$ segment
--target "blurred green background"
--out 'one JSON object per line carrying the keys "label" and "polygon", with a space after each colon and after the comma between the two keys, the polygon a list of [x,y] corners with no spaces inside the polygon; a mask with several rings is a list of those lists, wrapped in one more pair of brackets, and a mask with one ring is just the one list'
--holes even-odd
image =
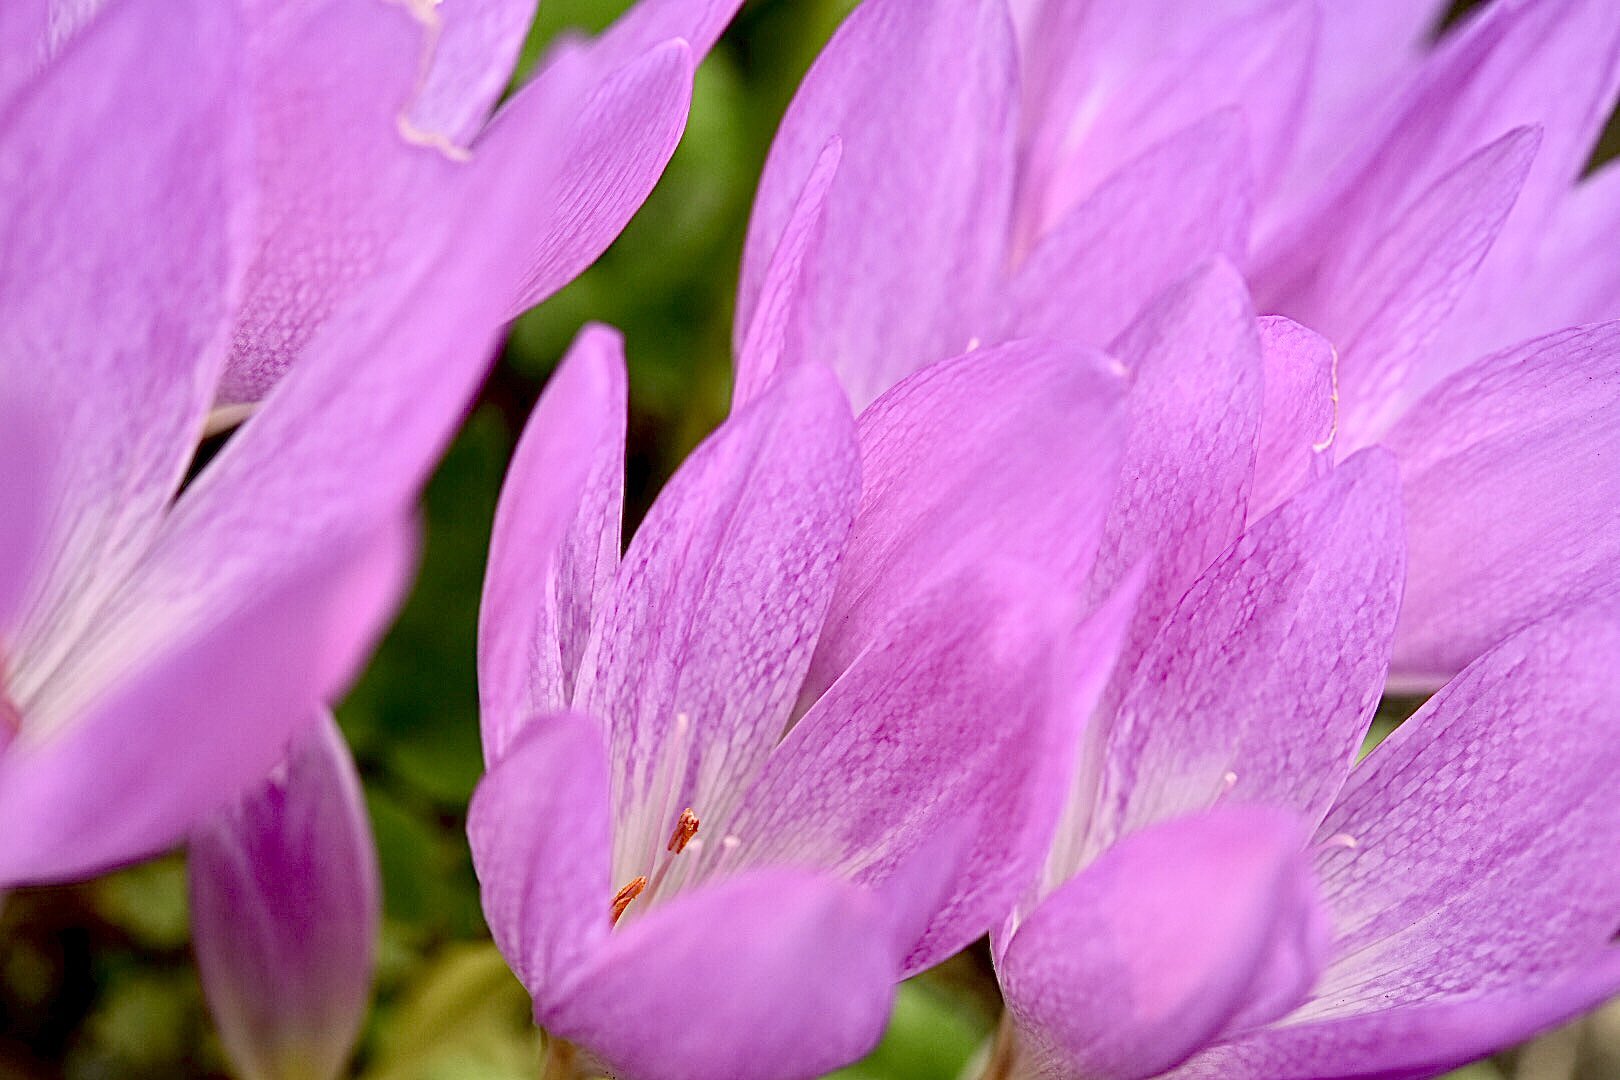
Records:
{"label": "blurred green background", "polygon": [[[699,72],[690,127],[662,183],[620,240],[587,274],[515,326],[508,348],[426,494],[426,547],[420,580],[403,615],[339,715],[360,763],[384,873],[386,914],[375,1002],[354,1067],[365,1080],[504,1080],[537,1076],[539,1039],[530,1022],[527,999],[487,939],[463,832],[465,806],[480,769],[473,645],[484,556],[499,482],[513,443],[551,368],[585,320],[607,321],[625,331],[631,368],[628,519],[635,522],[672,468],[722,416],[728,397],[731,300],[749,205],[771,136],[797,82],[853,0],[754,0]],[[82,885],[22,892],[0,910],[0,1080],[226,1076],[189,954],[183,856],[175,855]],[[985,958],[970,952],[904,988],[887,1038],[870,1059],[838,1075],[849,1080],[952,1080],[994,1025],[998,1004]],[[1569,1078],[1578,1056],[1586,1079],[1620,1076],[1619,1037],[1596,1020],[1520,1054],[1458,1074],[1458,1080]],[[543,0],[524,65],[563,27],[605,27],[625,0]],[[1395,703],[1380,726],[1385,731],[1407,710]]]}

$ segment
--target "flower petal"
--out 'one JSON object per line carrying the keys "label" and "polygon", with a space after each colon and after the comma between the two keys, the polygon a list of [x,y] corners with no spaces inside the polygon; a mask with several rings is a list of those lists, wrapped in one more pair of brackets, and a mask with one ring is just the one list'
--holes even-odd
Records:
{"label": "flower petal", "polygon": [[1620,991],[1620,963],[1611,943],[1620,896],[1620,869],[1590,837],[1611,833],[1620,815],[1610,790],[1620,748],[1612,736],[1620,679],[1612,659],[1620,645],[1620,611],[1610,605],[1567,610],[1514,636],[1471,665],[1374,751],[1356,771],[1317,836],[1354,841],[1319,846],[1316,863],[1338,935],[1334,959],[1308,1005],[1290,1017],[1286,1029],[1255,1036],[1255,1052],[1302,1068],[1249,1075],[1417,1075],[1501,1048]]}
{"label": "flower petal", "polygon": [[609,723],[620,847],[616,881],[646,873],[684,805],[705,817],[717,816],[733,789],[746,780],[784,731],[833,589],[833,567],[844,546],[858,493],[859,464],[849,407],[830,370],[807,364],[729,420],[689,458],[663,491],[629,546],[614,589],[601,607],[586,650],[574,705]]}
{"label": "flower petal", "polygon": [[1088,586],[1093,603],[1112,593],[1144,559],[1149,563],[1147,580],[1120,669],[1121,677],[1130,671],[1150,635],[1187,587],[1241,533],[1250,497],[1263,393],[1259,337],[1243,281],[1230,266],[1218,261],[1163,293],[1110,349],[1135,376],[1127,402],[1129,418],[1120,485],[1108,514],[1099,556]]}
{"label": "flower petal", "polygon": [[1396,672],[1406,683],[1435,685],[1518,627],[1591,590],[1610,585],[1620,546],[1620,524],[1612,510],[1620,498],[1620,481],[1613,464],[1620,451],[1620,322],[1564,331],[1490,357],[1463,370],[1417,403],[1386,440],[1400,461],[1405,484],[1412,569],[1396,645]]}
{"label": "flower petal", "polygon": [[901,607],[968,567],[994,558],[1013,558],[1044,569],[1057,581],[1078,581],[1091,566],[1111,496],[1123,422],[1120,377],[1113,361],[1088,349],[1026,341],[982,350],[925,368],[901,382],[861,415],[858,426],[862,453],[863,499],[839,573],[837,588],[802,697],[808,701],[834,681]]}
{"label": "flower petal", "polygon": [[798,343],[790,333],[793,322],[802,312],[804,266],[819,241],[827,196],[842,156],[842,141],[835,137],[824,147],[808,177],[764,273],[760,293],[746,327],[739,319],[735,329],[736,378],[732,404],[734,410],[758,395],[777,374],[805,359],[795,347]]}
{"label": "flower petal", "polygon": [[998,305],[1001,333],[1013,336],[1043,335],[1100,345],[1110,342],[1153,297],[1214,256],[1241,261],[1246,254],[1252,199],[1247,143],[1240,114],[1230,110],[1219,112],[1169,137],[1125,164],[1054,225],[1017,269]]}
{"label": "flower petal", "polygon": [[241,137],[245,98],[240,85],[240,32],[229,6],[195,0],[129,0],[97,21],[8,105],[0,146],[0,252],[0,383],[63,447],[42,511],[40,549],[50,555],[21,603],[8,649],[12,693],[24,705],[148,544],[191,459],[227,348],[229,307],[245,261],[243,194],[249,179],[249,148]]}
{"label": "flower petal", "polygon": [[970,943],[1008,910],[1044,858],[1072,769],[1078,732],[1112,665],[1127,612],[1110,610],[1073,640],[1074,657],[1057,655],[1074,615],[1052,596],[1050,582],[1001,563],[946,578],[898,612],[778,746],[727,830],[743,842],[737,857],[755,865],[805,863],[880,889],[920,851],[932,850],[951,867],[949,887],[901,895],[887,889],[902,924],[915,931],[905,942],[907,972],[920,971]]}
{"label": "flower petal", "polygon": [[1081,1075],[1099,1080],[1138,1080],[1158,1076],[1232,1028],[1266,1022],[1290,1008],[1307,992],[1325,954],[1325,926],[1304,849],[1306,828],[1289,814],[1254,806],[1224,808],[1158,825],[1120,843],[1038,905],[1015,930],[997,968],[1025,1049],[1053,1075]]}
{"label": "flower petal", "polygon": [[239,800],[191,834],[188,863],[193,942],[209,1007],[231,1059],[244,1076],[273,1077],[294,1073],[319,1079],[340,1076],[358,1034],[369,994],[381,913],[379,869],[355,765],[330,715],[325,715],[295,743],[284,765],[266,785]]}
{"label": "flower petal", "polygon": [[1336,352],[1324,337],[1284,317],[1270,316],[1259,319],[1264,385],[1264,399],[1249,519],[1259,519],[1332,465],[1329,451],[1336,434],[1337,416]]}
{"label": "flower petal", "polygon": [[1311,826],[1323,818],[1354,760],[1382,690],[1404,573],[1401,495],[1394,461],[1381,450],[1357,455],[1254,526],[1195,582],[1155,636],[1125,687],[1106,751],[1108,760],[1091,829],[1092,852],[1158,821],[1229,802],[1290,808]]}
{"label": "flower petal", "polygon": [[517,139],[519,147],[532,145],[534,131],[547,131],[546,159],[552,163],[531,195],[543,212],[527,237],[527,264],[515,288],[507,313],[514,316],[546,298],[589,266],[619,234],[655,186],[683,133],[691,98],[694,57],[686,43],[676,39],[654,47],[617,69],[586,79],[568,63],[544,71],[504,104],[476,145],[478,154],[509,153],[496,146]]}
{"label": "flower petal", "polygon": [[636,0],[620,18],[590,46],[598,63],[608,68],[620,66],[660,44],[675,38],[684,39],[696,60],[705,57],[742,4],[742,0]]}
{"label": "flower petal", "polygon": [[655,907],[644,916],[626,922],[578,975],[564,1001],[537,1010],[536,1019],[551,1032],[579,1043],[602,1057],[623,1080],[705,1080],[730,1076],[769,1080],[810,1080],[857,1059],[875,1046],[888,1017],[898,973],[886,919],[871,893],[835,879],[796,871],[755,871]]}
{"label": "flower petal", "polygon": [[595,720],[574,714],[556,713],[535,718],[479,784],[468,813],[468,836],[480,884],[484,914],[495,939],[512,970],[539,1003],[560,1002],[580,966],[608,937],[613,886],[608,873],[613,842],[608,797],[609,773],[601,726]]}
{"label": "flower petal", "polygon": [[446,215],[459,169],[441,148],[403,138],[400,121],[413,96],[430,30],[406,5],[317,0],[293,5],[251,4],[249,57],[253,70],[258,208],[255,256],[237,314],[229,369],[219,391],[222,403],[258,401],[310,349],[326,323],[378,276],[391,281],[412,281],[442,249],[422,241],[417,221]]}
{"label": "flower petal", "polygon": [[551,379],[524,430],[508,470],[496,514],[481,608],[478,657],[483,741],[487,762],[496,763],[532,716],[568,707],[593,618],[612,585],[620,560],[627,388],[622,338],[610,328],[592,325],[583,331]]}
{"label": "flower petal", "polygon": [[[44,551],[43,541],[52,484],[61,448],[51,430],[43,425],[36,410],[0,391],[0,506],[5,510],[0,515],[0,709],[7,707],[7,672],[14,618]],[[15,733],[0,729],[0,740]]]}
{"label": "flower petal", "polygon": [[905,0],[874,0],[857,8],[819,56],[782,121],[763,174],[745,248],[737,314],[738,326],[751,324],[772,256],[780,245],[800,195],[830,137],[843,138],[843,159],[826,199],[824,233],[803,269],[803,308],[790,349],[834,365],[858,409],[918,366],[962,352],[976,333],[987,288],[1000,270],[1012,180],[1016,77],[1013,35],[1002,0],[925,5]]}
{"label": "flower petal", "polygon": [[351,669],[369,645],[402,586],[409,553],[405,533],[398,525],[373,533],[364,544],[334,544],[324,558],[303,563],[302,572],[273,578],[221,620],[172,637],[115,684],[86,703],[72,725],[49,735],[27,727],[0,761],[0,885],[51,882],[81,877],[159,851],[183,838],[193,827],[266,776],[285,753],[290,737],[313,721],[318,705],[333,687],[333,668]]}
{"label": "flower petal", "polygon": [[507,86],[537,9],[537,0],[452,0],[438,3],[432,10],[436,27],[431,36],[431,63],[409,109],[409,121],[416,129],[442,137],[453,145],[468,146],[487,119],[491,109]]}

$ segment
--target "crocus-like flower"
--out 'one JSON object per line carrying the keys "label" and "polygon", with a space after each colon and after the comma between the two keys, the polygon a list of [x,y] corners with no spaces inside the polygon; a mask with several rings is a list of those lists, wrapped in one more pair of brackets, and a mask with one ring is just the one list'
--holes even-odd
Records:
{"label": "crocus-like flower", "polygon": [[[375,288],[428,270],[434,252],[413,240],[409,221],[445,201],[465,196],[453,163],[483,154],[530,113],[572,98],[573,121],[553,125],[537,150],[552,163],[543,212],[530,215],[530,264],[509,284],[509,314],[518,314],[565,284],[604,251],[651,190],[680,136],[689,102],[691,66],[713,43],[741,0],[643,0],[598,39],[569,41],[491,118],[533,20],[537,0],[231,0],[242,11],[245,112],[251,117],[251,173],[257,205],[247,269],[234,305],[229,358],[217,392],[223,406],[261,399],[345,304],[371,289],[370,302],[399,303],[401,296],[378,298]],[[31,31],[35,57],[61,49],[108,0],[18,0],[11,17],[19,34]],[[633,64],[666,70],[631,87],[612,85]],[[29,52],[18,51],[7,62],[25,68]]]}
{"label": "crocus-like flower", "polygon": [[8,72],[0,107],[0,438],[0,488],[8,497],[0,560],[0,887],[70,878],[151,853],[183,837],[195,822],[265,776],[362,658],[404,585],[414,493],[477,384],[521,280],[561,246],[537,256],[527,246],[582,177],[549,155],[560,134],[590,130],[591,166],[611,161],[621,138],[638,161],[643,104],[685,91],[691,62],[683,44],[657,48],[607,80],[586,102],[557,82],[522,95],[474,163],[441,160],[444,198],[423,201],[398,240],[420,252],[407,268],[388,270],[325,319],[300,367],[182,492],[231,345],[237,302],[256,247],[253,85],[244,61],[252,34],[232,4],[115,0],[52,53],[36,39],[41,4],[9,5],[0,27]]}
{"label": "crocus-like flower", "polygon": [[1274,432],[1310,429],[1307,447],[1256,476],[1254,518],[1325,467],[1379,440],[1395,449],[1411,494],[1409,582],[1393,665],[1399,683],[1431,688],[1510,631],[1575,598],[1612,588],[1620,539],[1614,456],[1620,366],[1609,327],[1561,328],[1620,315],[1620,281],[1600,246],[1620,215],[1614,169],[1576,181],[1620,80],[1620,7],[1602,0],[1495,2],[1430,49],[1422,39],[1444,5],[1433,3],[1145,0],[1140,3],[978,0],[961,4],[869,0],[848,19],[806,78],[773,145],[751,223],[738,308],[739,346],[766,305],[768,267],[790,238],[800,246],[802,289],[781,324],[780,362],[827,357],[859,404],[907,373],[969,344],[1035,335],[1107,346],[1161,290],[1213,256],[1227,259],[1248,277],[1261,312],[1292,318],[1267,323],[1264,426]]}
{"label": "crocus-like flower", "polygon": [[582,335],[547,389],[519,446],[498,510],[481,620],[480,679],[488,772],[474,798],[468,827],[490,928],[552,1038],[553,1067],[565,1076],[577,1052],[628,1078],[813,1077],[863,1054],[880,1035],[896,981],[962,948],[1003,914],[1044,854],[1062,798],[1078,722],[1101,687],[1130,609],[1110,604],[1085,622],[1048,575],[1083,576],[1097,548],[1119,454],[1121,379],[1113,361],[1086,350],[1029,343],[986,349],[938,364],[897,386],[856,419],[830,371],[802,364],[761,386],[671,479],[620,560],[625,377],[618,338],[597,328]]}

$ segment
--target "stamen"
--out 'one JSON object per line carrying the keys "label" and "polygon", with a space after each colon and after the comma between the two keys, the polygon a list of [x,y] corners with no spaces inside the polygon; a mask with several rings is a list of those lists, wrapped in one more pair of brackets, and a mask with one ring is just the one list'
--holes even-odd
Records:
{"label": "stamen", "polygon": [[666,849],[670,854],[680,854],[697,833],[700,825],[700,820],[691,807],[687,807],[680,816],[674,828]]}
{"label": "stamen", "polygon": [[615,926],[630,904],[641,894],[648,884],[646,876],[637,876],[618,891],[613,898],[611,904],[611,923]]}

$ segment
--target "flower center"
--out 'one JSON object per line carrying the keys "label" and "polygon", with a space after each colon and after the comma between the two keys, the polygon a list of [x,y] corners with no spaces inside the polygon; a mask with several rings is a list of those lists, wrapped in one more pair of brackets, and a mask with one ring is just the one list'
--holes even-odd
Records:
{"label": "flower center", "polygon": [[615,926],[630,904],[650,887],[655,893],[668,876],[670,868],[676,859],[694,841],[700,826],[700,819],[690,806],[681,811],[664,851],[653,871],[651,881],[646,875],[638,875],[617,891],[611,902],[612,922]]}

